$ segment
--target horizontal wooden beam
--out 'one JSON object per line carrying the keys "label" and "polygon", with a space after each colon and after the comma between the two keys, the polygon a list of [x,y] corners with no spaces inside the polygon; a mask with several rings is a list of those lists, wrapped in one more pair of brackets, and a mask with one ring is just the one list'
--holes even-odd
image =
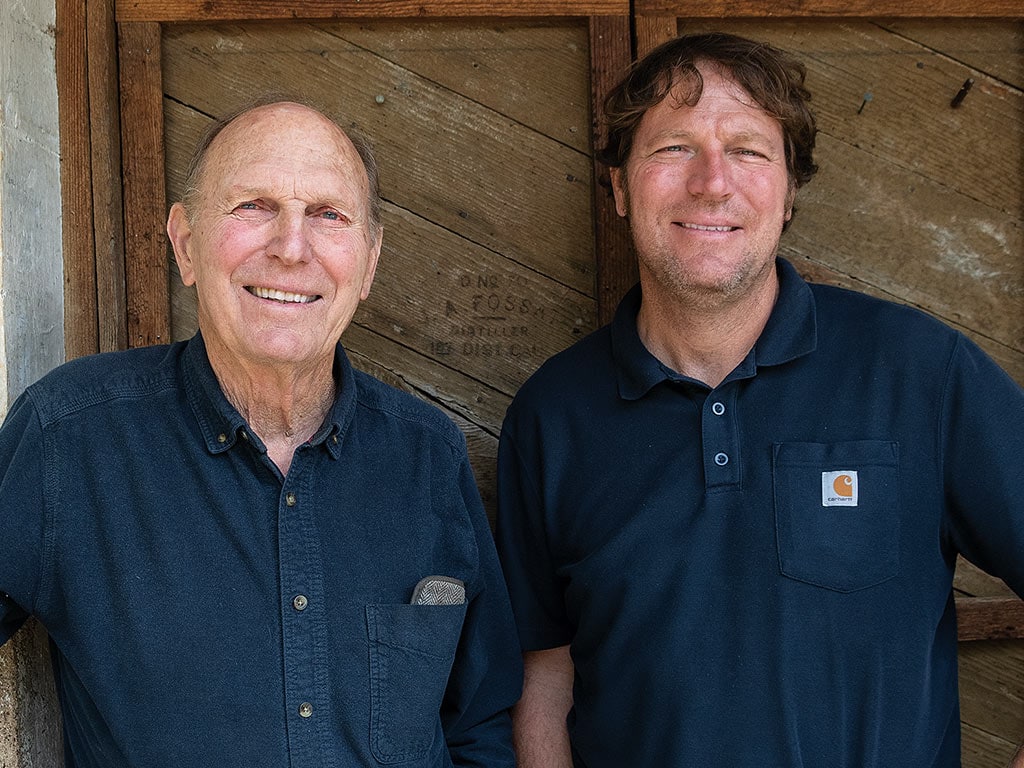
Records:
{"label": "horizontal wooden beam", "polygon": [[1024,639],[1024,601],[1014,597],[970,597],[957,599],[956,604],[958,627],[958,637],[960,641],[1007,639]]}
{"label": "horizontal wooden beam", "polygon": [[1020,0],[763,0],[635,0],[634,5],[637,16],[651,15],[660,16],[671,15],[682,18],[754,18],[775,17],[780,19],[801,17],[838,18],[1024,18],[1024,6]]}
{"label": "horizontal wooden beam", "polygon": [[443,0],[428,2],[403,2],[399,0],[307,0],[301,3],[283,3],[278,0],[116,0],[116,18],[118,22],[157,22],[273,20],[374,19],[418,19],[468,17],[579,17],[629,14],[629,0]]}

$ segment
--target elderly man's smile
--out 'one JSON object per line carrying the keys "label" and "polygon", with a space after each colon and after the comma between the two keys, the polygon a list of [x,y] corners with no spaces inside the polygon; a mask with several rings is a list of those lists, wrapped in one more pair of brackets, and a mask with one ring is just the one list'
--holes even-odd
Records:
{"label": "elderly man's smile", "polygon": [[284,291],[277,289],[258,286],[245,286],[247,291],[258,298],[270,300],[282,303],[307,304],[322,298],[319,294],[310,295]]}

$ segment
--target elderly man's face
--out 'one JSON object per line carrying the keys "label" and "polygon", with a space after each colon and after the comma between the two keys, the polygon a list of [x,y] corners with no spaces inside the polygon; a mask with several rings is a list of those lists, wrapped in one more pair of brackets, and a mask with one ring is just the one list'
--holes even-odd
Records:
{"label": "elderly man's face", "polygon": [[368,296],[380,250],[380,232],[373,232],[368,209],[368,184],[362,163],[353,145],[336,126],[314,111],[296,104],[276,104],[249,111],[222,130],[209,149],[196,206],[189,218],[180,204],[173,207],[167,226],[184,283],[197,285],[200,326],[213,364],[317,371],[332,364],[335,345],[362,299]]}

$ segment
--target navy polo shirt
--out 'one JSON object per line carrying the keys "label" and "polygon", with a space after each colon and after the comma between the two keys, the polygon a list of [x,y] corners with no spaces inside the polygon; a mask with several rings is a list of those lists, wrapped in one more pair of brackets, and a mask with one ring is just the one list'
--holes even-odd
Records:
{"label": "navy polo shirt", "polygon": [[524,650],[571,645],[576,681],[569,728],[577,768],[752,766],[879,768],[960,765],[955,618],[951,582],[957,552],[1024,592],[1024,396],[1019,386],[965,337],[920,312],[837,288],[807,285],[787,262],[779,259],[780,297],[763,333],[745,360],[714,390],[669,370],[645,349],[636,332],[639,287],[624,299],[613,322],[547,362],[521,389],[507,415],[500,442],[498,543]]}
{"label": "navy polo shirt", "polygon": [[[12,408],[0,433],[0,591],[0,641],[7,640],[27,613],[39,617],[52,638],[68,765],[89,768],[271,767],[513,765],[507,709],[520,695],[521,663],[504,584],[459,429],[439,411],[352,368],[339,345],[334,366],[339,395],[320,431],[298,449],[285,478],[268,457],[264,445],[223,395],[198,336],[188,342],[87,358],[68,363],[30,387]],[[464,582],[464,604],[410,605],[414,585],[433,574]]]}

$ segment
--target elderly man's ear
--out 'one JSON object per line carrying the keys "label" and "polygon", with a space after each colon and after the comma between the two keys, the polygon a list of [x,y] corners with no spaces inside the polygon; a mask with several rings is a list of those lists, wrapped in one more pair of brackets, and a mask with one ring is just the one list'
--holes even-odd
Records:
{"label": "elderly man's ear", "polygon": [[167,233],[172,246],[182,281],[187,287],[195,284],[195,274],[189,249],[191,237],[191,227],[183,204],[179,202],[173,204],[169,212],[167,224]]}

